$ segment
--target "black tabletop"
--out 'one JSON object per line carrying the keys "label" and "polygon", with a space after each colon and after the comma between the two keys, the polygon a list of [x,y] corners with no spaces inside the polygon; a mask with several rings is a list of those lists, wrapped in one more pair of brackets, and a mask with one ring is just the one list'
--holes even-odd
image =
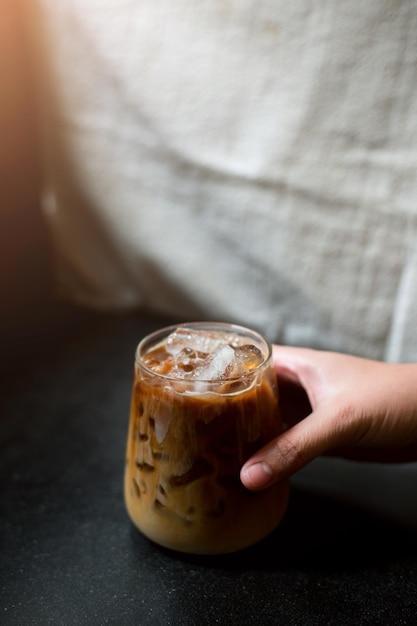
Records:
{"label": "black tabletop", "polygon": [[293,479],[288,511],[280,527],[261,544],[231,556],[193,557],[165,551],[144,538],[129,521],[123,504],[122,483],[134,353],[137,342],[145,334],[166,323],[158,319],[129,316],[90,316],[57,332],[41,332],[29,341],[16,342],[3,351],[2,363],[0,484],[1,580],[0,624],[25,626],[36,625],[108,624],[149,626],[262,625],[304,625],[417,624],[417,469],[415,464],[393,467],[360,465],[330,460],[317,460]]}

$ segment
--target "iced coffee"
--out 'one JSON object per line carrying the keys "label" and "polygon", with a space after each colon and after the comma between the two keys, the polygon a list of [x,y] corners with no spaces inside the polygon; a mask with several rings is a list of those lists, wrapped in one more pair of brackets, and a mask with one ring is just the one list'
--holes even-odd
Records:
{"label": "iced coffee", "polygon": [[265,537],[278,525],[285,511],[288,485],[281,483],[261,492],[249,492],[239,480],[240,467],[253,453],[279,434],[281,427],[278,411],[277,390],[271,363],[271,347],[260,335],[241,327],[225,324],[195,323],[164,329],[146,337],[137,349],[128,438],[125,478],[125,501],[131,519],[143,534],[160,545],[179,551],[198,554],[215,554],[235,551],[246,547]]}

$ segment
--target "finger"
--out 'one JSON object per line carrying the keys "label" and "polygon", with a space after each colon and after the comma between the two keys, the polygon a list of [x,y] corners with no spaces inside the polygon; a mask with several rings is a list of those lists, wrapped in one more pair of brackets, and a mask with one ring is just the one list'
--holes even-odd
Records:
{"label": "finger", "polygon": [[341,445],[341,439],[339,433],[335,430],[327,416],[316,411],[278,437],[252,456],[243,466],[241,470],[241,480],[245,487],[252,490],[260,490],[288,477],[300,469],[316,457]]}
{"label": "finger", "polygon": [[314,407],[317,397],[317,390],[322,386],[321,371],[318,365],[323,357],[323,353],[312,349],[273,345],[273,361],[279,385],[297,385],[304,390],[310,404]]}
{"label": "finger", "polygon": [[304,389],[301,385],[288,380],[283,380],[279,377],[278,382],[279,410],[285,428],[292,426],[309,415],[313,411],[307,395]]}
{"label": "finger", "polygon": [[307,349],[288,346],[274,345],[272,347],[272,356],[275,369],[281,380],[289,381],[295,383],[300,383],[300,375],[299,371],[307,355],[305,353]]}

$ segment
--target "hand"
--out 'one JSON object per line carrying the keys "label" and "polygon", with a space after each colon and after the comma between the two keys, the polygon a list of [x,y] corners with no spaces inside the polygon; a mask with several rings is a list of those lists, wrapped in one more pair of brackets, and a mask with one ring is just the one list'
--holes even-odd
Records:
{"label": "hand", "polygon": [[286,428],[282,434],[251,457],[242,467],[241,480],[248,489],[259,490],[288,477],[319,455],[329,454],[362,461],[393,462],[417,461],[417,364],[392,364],[336,353],[300,348],[273,346],[273,357],[279,385],[281,414]]}

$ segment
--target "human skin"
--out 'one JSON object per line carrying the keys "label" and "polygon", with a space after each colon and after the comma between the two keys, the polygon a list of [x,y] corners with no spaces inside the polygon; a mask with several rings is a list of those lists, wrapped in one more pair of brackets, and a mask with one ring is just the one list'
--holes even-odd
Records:
{"label": "human skin", "polygon": [[241,469],[241,481],[249,490],[259,490],[288,477],[318,456],[324,454],[362,461],[387,462],[404,462],[417,461],[417,363],[397,364],[375,361],[339,353],[292,347],[273,346],[273,356],[275,368],[281,391],[281,410],[286,429],[279,437],[269,443],[250,458]]}

